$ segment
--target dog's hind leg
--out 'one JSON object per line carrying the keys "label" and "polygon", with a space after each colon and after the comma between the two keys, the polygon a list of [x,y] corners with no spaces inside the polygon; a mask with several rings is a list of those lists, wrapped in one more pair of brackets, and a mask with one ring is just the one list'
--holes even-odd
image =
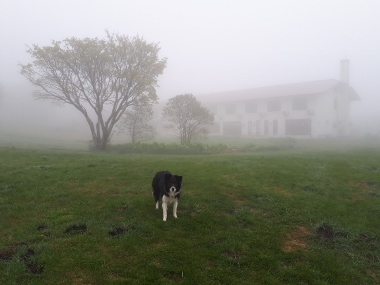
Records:
{"label": "dog's hind leg", "polygon": [[179,218],[177,216],[177,211],[178,201],[175,201],[173,207],[173,215],[175,218]]}
{"label": "dog's hind leg", "polygon": [[159,200],[157,200],[156,203],[156,209],[159,209]]}

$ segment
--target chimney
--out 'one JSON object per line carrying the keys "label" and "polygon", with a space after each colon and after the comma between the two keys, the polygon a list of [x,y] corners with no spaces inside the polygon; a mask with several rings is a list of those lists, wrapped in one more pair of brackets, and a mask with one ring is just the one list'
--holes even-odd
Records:
{"label": "chimney", "polygon": [[348,59],[344,59],[340,61],[340,81],[341,81],[347,84],[349,83],[349,61]]}

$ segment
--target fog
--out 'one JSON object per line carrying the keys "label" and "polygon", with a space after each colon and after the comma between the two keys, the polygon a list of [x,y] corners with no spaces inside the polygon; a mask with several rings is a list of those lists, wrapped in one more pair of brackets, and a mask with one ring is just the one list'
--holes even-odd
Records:
{"label": "fog", "polygon": [[160,57],[168,57],[167,67],[159,78],[157,92],[161,102],[179,94],[191,93],[196,96],[210,93],[327,79],[339,79],[339,63],[341,59],[350,59],[349,82],[362,100],[352,103],[351,116],[359,135],[380,134],[380,98],[379,94],[380,86],[380,0],[327,0],[315,1],[293,0],[247,1],[237,0],[232,1],[216,0],[203,1],[159,0],[110,0],[106,1],[94,0],[2,0],[0,13],[0,92],[0,143],[11,143],[15,137],[27,142],[42,137],[60,141],[89,141],[91,136],[82,115],[71,106],[61,108],[47,101],[35,101],[32,95],[34,89],[20,73],[19,63],[26,64],[32,60],[26,52],[26,45],[49,45],[52,40],[60,40],[74,36],[79,38],[90,37],[105,38],[105,30],[131,36],[139,35],[149,42],[158,42],[161,49]]}

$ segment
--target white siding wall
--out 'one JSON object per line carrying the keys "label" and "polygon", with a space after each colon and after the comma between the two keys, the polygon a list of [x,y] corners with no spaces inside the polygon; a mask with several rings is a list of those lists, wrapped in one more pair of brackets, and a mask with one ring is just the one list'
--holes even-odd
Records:
{"label": "white siding wall", "polygon": [[[293,110],[292,105],[292,101],[294,97],[284,97],[276,99],[281,101],[281,107],[280,111],[268,111],[268,99],[261,99],[255,100],[257,108],[256,112],[252,113],[247,113],[245,107],[248,101],[219,103],[213,104],[211,108],[215,115],[215,121],[220,124],[220,134],[223,134],[223,124],[235,122],[240,122],[242,136],[266,137],[282,137],[286,136],[286,120],[299,119],[311,120],[311,137],[337,136],[339,133],[338,120],[342,121],[344,131],[348,130],[349,106],[350,102],[346,95],[336,90],[331,90],[322,94],[307,96],[307,109],[303,110]],[[227,113],[228,108],[236,110],[234,113]],[[336,102],[337,109],[334,108],[334,99]],[[265,127],[269,132],[265,133]],[[277,130],[277,135],[273,132]],[[277,128],[275,127],[276,123],[277,120]]]}
{"label": "white siding wall", "polygon": [[336,112],[334,109],[334,102],[336,94],[333,90],[325,93],[318,96],[315,106],[315,119],[314,117],[315,136],[319,137],[328,136],[334,136],[334,123],[336,120]]}
{"label": "white siding wall", "polygon": [[[267,99],[259,99],[253,100],[256,104],[256,112],[251,113],[247,113],[245,108],[246,104],[253,101],[229,102],[206,104],[214,114],[215,122],[219,123],[220,127],[220,132],[215,134],[223,135],[223,125],[232,125],[241,128],[241,136],[266,137],[282,137],[286,136],[286,120],[293,120],[302,119],[311,121],[311,134],[307,137],[320,137],[337,136],[350,134],[350,124],[349,117],[350,99],[343,85],[337,85],[336,87],[322,94],[310,95],[307,96],[307,108],[304,110],[293,110],[292,100],[296,97],[280,97],[276,99],[281,101],[281,107],[280,111],[268,111],[268,102],[277,98]],[[233,109],[234,106],[235,113],[230,113],[226,112],[228,108]],[[235,125],[240,121],[240,126]],[[267,126],[267,133],[264,132]]]}

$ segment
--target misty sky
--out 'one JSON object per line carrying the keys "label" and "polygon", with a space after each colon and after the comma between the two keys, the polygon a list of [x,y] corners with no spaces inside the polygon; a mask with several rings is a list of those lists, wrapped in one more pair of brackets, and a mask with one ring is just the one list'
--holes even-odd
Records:
{"label": "misty sky", "polygon": [[[265,1],[247,0],[190,0],[103,0],[2,0],[0,12],[0,84],[4,90],[11,84],[27,81],[20,74],[17,64],[30,62],[25,45],[49,45],[52,40],[61,40],[68,37],[105,37],[105,29],[130,36],[139,35],[149,42],[159,42],[160,56],[168,58],[167,67],[159,78],[158,95],[160,99],[167,99],[179,94],[190,93],[197,95],[208,93],[324,79],[339,79],[339,60],[346,58],[350,60],[350,83],[362,99],[354,108],[354,114],[374,113],[376,117],[380,103],[380,0],[269,0]],[[0,114],[10,108],[15,108],[15,102],[6,94],[0,97]],[[19,101],[30,101],[30,98],[17,97]]]}

